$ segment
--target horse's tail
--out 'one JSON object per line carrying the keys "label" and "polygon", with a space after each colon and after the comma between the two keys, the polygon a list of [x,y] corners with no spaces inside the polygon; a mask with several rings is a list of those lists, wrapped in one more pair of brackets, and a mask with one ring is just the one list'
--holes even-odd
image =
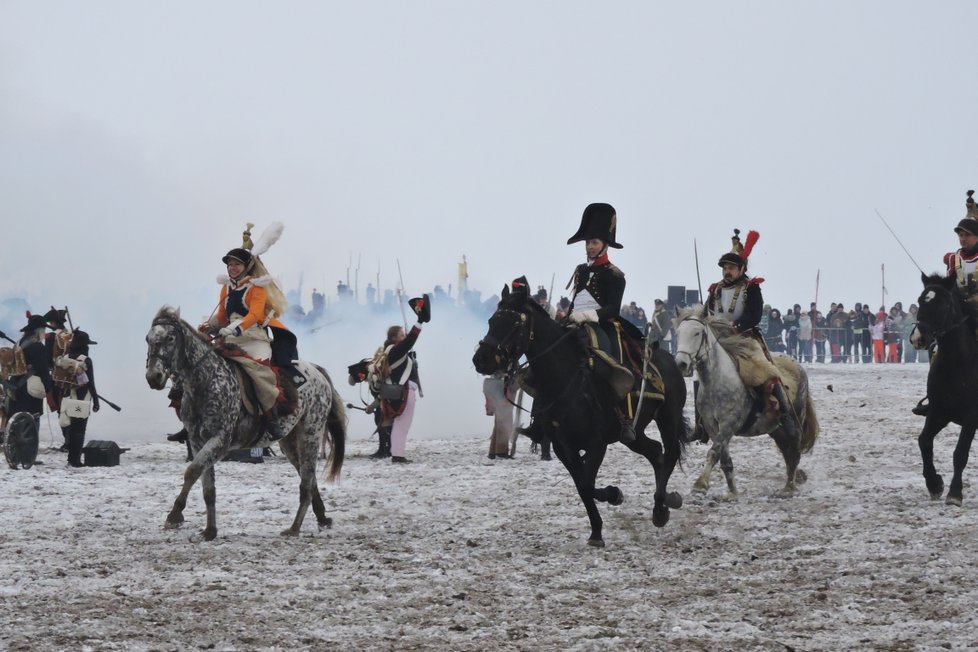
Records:
{"label": "horse's tail", "polygon": [[330,453],[327,461],[328,469],[326,478],[327,482],[334,482],[339,476],[344,461],[345,453],[346,432],[348,420],[345,406],[342,398],[336,390],[328,373],[321,367],[317,365],[317,369],[324,375],[330,387],[332,396],[330,410],[327,417],[327,427],[324,436],[330,445]]}
{"label": "horse's tail", "polygon": [[802,426],[802,431],[800,439],[800,452],[805,453],[811,451],[820,432],[820,427],[810,392],[806,390],[805,397],[805,417]]}

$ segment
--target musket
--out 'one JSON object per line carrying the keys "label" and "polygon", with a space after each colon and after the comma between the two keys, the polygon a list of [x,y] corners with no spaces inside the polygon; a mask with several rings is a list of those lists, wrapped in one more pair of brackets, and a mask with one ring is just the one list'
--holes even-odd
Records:
{"label": "musket", "polygon": [[696,239],[694,237],[694,256],[696,267],[697,282],[698,284],[699,299],[700,303],[705,303],[705,300],[703,296],[698,257],[698,252]]}
{"label": "musket", "polygon": [[4,333],[5,332],[0,331],[0,338],[4,339],[16,345],[18,344],[18,342],[12,339]]}
{"label": "musket", "polygon": [[[516,433],[521,425],[521,414],[524,391],[521,387],[517,393],[517,399],[515,404],[516,410],[514,410],[513,434],[510,438],[509,454],[511,456],[515,455],[516,450],[517,438]],[[504,393],[505,391],[505,384],[504,386]]]}
{"label": "musket", "polygon": [[924,272],[914,259],[910,253],[878,210],[874,209],[875,212],[897,242],[917,269],[924,275]]}
{"label": "musket", "polygon": [[96,393],[96,397],[97,396],[101,402],[103,402],[116,411],[121,413],[121,407],[105,398],[101,395]]}
{"label": "musket", "polygon": [[555,277],[555,271],[552,275],[551,283],[547,297],[548,302],[551,306],[555,306],[553,299],[553,293]]}
{"label": "musket", "polygon": [[74,327],[71,319],[70,312],[67,306],[66,305],[64,309],[65,311],[65,315],[67,319],[70,331],[74,332]]}
{"label": "musket", "polygon": [[405,291],[403,277],[400,264],[398,259],[396,259],[400,283],[400,287],[398,289],[398,301],[402,314],[402,320],[403,318],[405,333],[407,330],[407,321],[403,295]]}

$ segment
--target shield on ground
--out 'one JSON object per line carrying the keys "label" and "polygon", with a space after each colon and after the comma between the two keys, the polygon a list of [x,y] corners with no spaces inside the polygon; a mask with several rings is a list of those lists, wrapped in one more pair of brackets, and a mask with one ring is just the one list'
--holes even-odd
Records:
{"label": "shield on ground", "polygon": [[13,469],[23,468],[28,470],[34,464],[38,450],[39,435],[37,422],[32,415],[26,412],[18,412],[11,417],[7,425],[4,447],[4,452],[8,465]]}

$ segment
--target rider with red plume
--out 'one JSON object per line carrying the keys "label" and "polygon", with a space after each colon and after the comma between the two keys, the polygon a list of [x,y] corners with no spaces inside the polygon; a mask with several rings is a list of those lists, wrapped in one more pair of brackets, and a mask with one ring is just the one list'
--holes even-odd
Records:
{"label": "rider with red plume", "polygon": [[745,244],[741,245],[739,229],[735,229],[732,239],[733,249],[720,257],[718,264],[723,269],[723,280],[709,287],[706,305],[709,314],[724,317],[733,322],[738,331],[743,334],[763,338],[755,329],[761,321],[764,303],[760,286],[764,278],[750,278],[746,273],[749,255],[759,238],[759,233],[752,230],[748,233]]}

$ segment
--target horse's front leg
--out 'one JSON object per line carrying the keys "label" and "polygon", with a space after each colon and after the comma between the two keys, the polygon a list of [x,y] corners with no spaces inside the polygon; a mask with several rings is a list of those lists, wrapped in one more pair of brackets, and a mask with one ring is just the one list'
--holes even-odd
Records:
{"label": "horse's front leg", "polygon": [[585,507],[591,528],[591,534],[588,541],[588,545],[599,547],[603,547],[602,528],[603,523],[594,499],[593,478],[589,487],[585,477],[584,464],[576,452],[571,450],[561,437],[553,438],[554,451],[570,474],[574,482],[580,498]]}
{"label": "horse's front leg", "polygon": [[953,455],[954,471],[946,499],[946,504],[961,506],[963,497],[962,493],[963,487],[963,473],[968,461],[971,447],[976,430],[975,424],[969,424],[962,427]]}
{"label": "horse's front leg", "polygon": [[169,529],[177,528],[184,522],[183,511],[185,509],[189,492],[207,466],[212,466],[216,457],[217,451],[220,447],[220,443],[217,438],[211,438],[196,453],[193,459],[188,465],[184,474],[184,483],[178,496],[175,500],[172,508],[165,521],[164,528]]}
{"label": "horse's front leg", "polygon": [[736,485],[734,473],[734,468],[727,441],[721,445],[720,456],[720,466],[725,478],[727,485],[729,498],[736,498],[739,494]]}
{"label": "horse's front leg", "polygon": [[718,440],[719,436],[711,435],[712,445],[708,451],[705,463],[703,469],[692,487],[692,491],[696,493],[706,493],[710,485],[710,477],[715,466],[720,457],[721,445]]}
{"label": "horse's front leg", "polygon": [[921,453],[923,466],[923,474],[927,488],[932,499],[939,499],[943,493],[944,487],[943,478],[937,472],[933,460],[933,441],[938,432],[948,425],[949,421],[943,418],[939,419],[933,416],[933,409],[926,418],[924,426],[918,438],[918,445]]}

